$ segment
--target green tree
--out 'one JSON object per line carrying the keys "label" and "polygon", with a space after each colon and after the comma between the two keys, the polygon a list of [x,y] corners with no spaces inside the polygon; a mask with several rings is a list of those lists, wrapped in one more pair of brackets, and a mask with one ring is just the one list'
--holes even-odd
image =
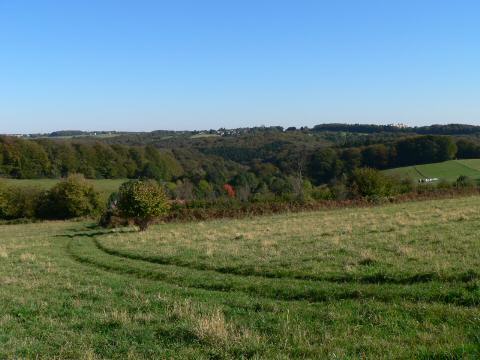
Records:
{"label": "green tree", "polygon": [[309,175],[314,181],[317,185],[327,183],[334,179],[341,173],[343,165],[340,159],[339,159],[336,151],[330,148],[326,148],[318,151],[313,154],[310,159],[308,166]]}
{"label": "green tree", "polygon": [[214,191],[213,187],[209,182],[204,179],[203,179],[199,181],[196,191],[197,195],[198,198],[210,200],[214,198]]}
{"label": "green tree", "polygon": [[39,201],[39,207],[37,211],[37,217],[51,219],[64,219],[85,216],[89,216],[97,214],[101,208],[99,198],[99,194],[94,189],[92,185],[88,183],[82,175],[74,174],[63,180],[57,184],[44,194]]}
{"label": "green tree", "polygon": [[371,168],[359,168],[354,171],[352,176],[351,183],[352,193],[369,198],[385,197],[393,194],[394,186],[393,179],[386,176],[379,171]]}
{"label": "green tree", "polygon": [[362,151],[362,159],[363,165],[369,167],[379,169],[383,169],[388,166],[389,158],[389,151],[387,147],[381,143],[377,145],[373,145],[366,148]]}
{"label": "green tree", "polygon": [[139,227],[141,231],[146,230],[154,218],[167,214],[170,206],[165,192],[161,186],[156,182],[152,180],[132,180],[121,185],[118,195],[118,208],[122,216],[133,220],[135,224]]}

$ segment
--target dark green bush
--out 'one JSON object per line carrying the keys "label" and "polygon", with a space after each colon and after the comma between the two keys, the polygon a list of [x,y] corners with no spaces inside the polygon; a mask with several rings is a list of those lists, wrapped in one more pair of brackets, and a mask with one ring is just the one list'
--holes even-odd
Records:
{"label": "dark green bush", "polygon": [[44,219],[65,219],[86,216],[98,215],[101,208],[99,199],[99,195],[94,189],[92,185],[88,183],[82,175],[71,175],[66,179],[61,181],[40,197],[36,217]]}
{"label": "dark green bush", "polygon": [[122,184],[119,190],[117,203],[119,214],[128,219],[132,219],[141,231],[146,230],[152,221],[157,217],[167,214],[170,206],[164,189],[156,182],[152,180],[134,180]]}
{"label": "dark green bush", "polygon": [[355,170],[352,175],[351,184],[351,190],[353,195],[372,199],[385,197],[393,195],[395,192],[395,181],[391,178],[386,176],[377,170],[370,168],[361,168]]}

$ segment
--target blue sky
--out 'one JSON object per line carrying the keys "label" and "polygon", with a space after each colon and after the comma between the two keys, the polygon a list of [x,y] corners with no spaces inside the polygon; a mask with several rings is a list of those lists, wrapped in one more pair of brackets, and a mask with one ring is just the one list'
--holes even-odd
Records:
{"label": "blue sky", "polygon": [[268,0],[210,1],[84,0],[80,1],[50,0],[0,0],[0,133],[43,132],[61,129],[105,130],[201,129],[263,125],[301,126],[327,122],[374,123],[404,122],[413,125],[456,122],[480,124],[480,1],[406,0],[272,1]]}

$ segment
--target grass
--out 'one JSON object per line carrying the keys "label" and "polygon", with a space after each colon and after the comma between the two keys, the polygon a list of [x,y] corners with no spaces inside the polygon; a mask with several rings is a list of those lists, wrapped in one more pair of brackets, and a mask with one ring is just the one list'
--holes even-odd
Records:
{"label": "grass", "polygon": [[464,175],[474,179],[480,179],[480,159],[466,159],[464,160],[452,160],[439,163],[435,163],[411,166],[404,167],[385,170],[385,173],[396,177],[409,178],[416,180],[427,178],[439,178],[440,180],[451,181],[455,181],[459,176]]}
{"label": "grass", "polygon": [[480,266],[478,229],[480,222],[480,197],[407,203],[370,208],[297,213],[247,219],[158,225],[141,234],[131,229],[101,230],[86,222],[49,222],[33,224],[0,226],[0,358],[192,358],[276,358],[378,359],[407,358],[437,359],[476,358],[480,357]]}
{"label": "grass", "polygon": [[[34,187],[39,188],[43,190],[48,190],[61,180],[57,179],[18,179],[0,178],[0,182],[11,186],[28,187]],[[96,179],[94,180],[88,180],[101,195],[102,199],[106,200],[110,194],[118,190],[121,184],[129,179]]]}

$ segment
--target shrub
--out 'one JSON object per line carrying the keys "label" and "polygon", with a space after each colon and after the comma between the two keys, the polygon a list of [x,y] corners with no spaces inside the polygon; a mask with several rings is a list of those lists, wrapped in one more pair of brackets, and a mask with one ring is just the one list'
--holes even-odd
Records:
{"label": "shrub", "polygon": [[396,182],[395,191],[397,193],[404,194],[413,192],[417,189],[417,185],[413,179],[409,178],[404,178]]}
{"label": "shrub", "polygon": [[462,175],[458,177],[455,183],[455,186],[458,188],[464,188],[473,187],[475,184],[473,180],[467,176],[463,175]]}
{"label": "shrub", "polygon": [[8,220],[24,218],[34,218],[36,210],[41,193],[41,191],[35,188],[13,187],[2,186],[0,189],[0,219],[4,219]]}
{"label": "shrub", "polygon": [[107,201],[107,205],[105,210],[101,216],[99,221],[99,225],[105,228],[114,228],[132,225],[132,221],[121,216],[120,212],[118,208],[118,200],[119,196],[118,192],[113,192],[109,197]]}
{"label": "shrub", "polygon": [[8,208],[8,215],[10,219],[29,218],[34,218],[42,192],[36,188],[10,187],[7,193],[7,197],[9,205]]}
{"label": "shrub", "polygon": [[394,181],[377,170],[370,168],[358,168],[353,173],[351,183],[352,194],[373,199],[393,195],[394,191]]}
{"label": "shrub", "polygon": [[63,180],[57,184],[48,191],[44,193],[40,200],[37,215],[39,218],[52,219],[64,219],[85,216],[89,216],[98,214],[100,207],[99,195],[94,189],[92,185],[88,183],[82,175],[70,175],[67,179]]}
{"label": "shrub", "polygon": [[436,183],[436,188],[438,189],[442,189],[447,190],[445,189],[450,189],[452,188],[454,184],[451,182],[444,179],[441,179],[440,181]]}
{"label": "shrub", "polygon": [[141,231],[146,230],[154,218],[167,214],[170,206],[164,190],[158,183],[152,180],[134,180],[122,184],[119,190],[117,204],[119,212],[122,216],[133,220],[135,224],[139,227]]}
{"label": "shrub", "polygon": [[335,198],[335,195],[329,187],[325,185],[321,186],[319,186],[312,189],[311,193],[311,197],[315,200],[331,200]]}

